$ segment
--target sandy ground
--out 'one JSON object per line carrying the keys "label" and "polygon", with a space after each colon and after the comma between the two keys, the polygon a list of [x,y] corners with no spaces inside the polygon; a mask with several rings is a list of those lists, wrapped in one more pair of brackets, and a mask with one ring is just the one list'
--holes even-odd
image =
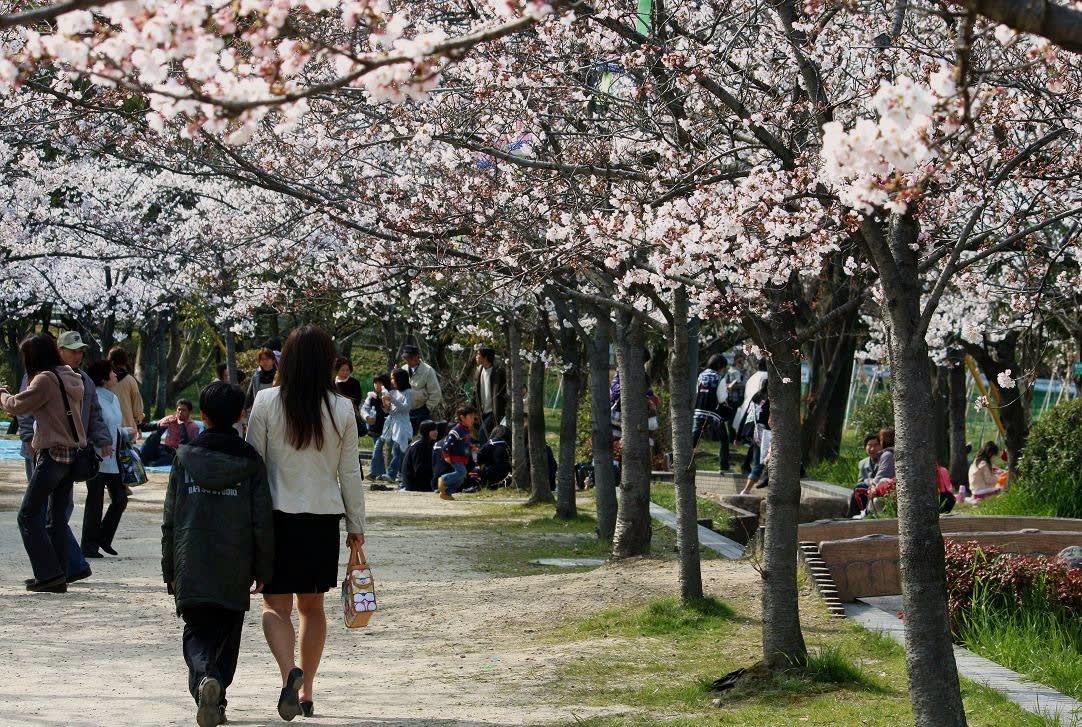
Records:
{"label": "sandy ground", "polygon": [[[404,493],[368,493],[369,518],[367,553],[375,571],[381,608],[368,629],[348,630],[342,626],[334,591],[328,595],[329,637],[315,688],[316,718],[297,722],[330,725],[466,727],[545,724],[565,725],[597,712],[593,708],[561,703],[545,677],[547,665],[576,657],[577,646],[540,645],[531,637],[559,619],[675,592],[676,574],[672,563],[652,560],[605,566],[591,572],[498,577],[482,574],[449,554],[487,547],[484,533],[454,527],[455,516],[477,512],[477,503],[444,503],[433,497]],[[93,561],[94,577],[71,586],[67,594],[30,594],[21,585],[30,570],[17,530],[14,511],[25,485],[20,463],[0,462],[0,725],[72,725],[194,725],[194,707],[186,691],[186,671],[180,651],[181,625],[160,578],[160,510],[165,480],[159,475],[135,493],[114,544],[121,556]],[[260,630],[258,601],[246,622],[238,674],[228,694],[231,725],[282,724],[274,711],[281,682]],[[756,574],[748,565],[714,560],[704,567],[709,592],[754,588]],[[403,526],[403,516],[438,516],[447,520],[446,528]],[[75,531],[81,522],[83,491],[76,487]]]}

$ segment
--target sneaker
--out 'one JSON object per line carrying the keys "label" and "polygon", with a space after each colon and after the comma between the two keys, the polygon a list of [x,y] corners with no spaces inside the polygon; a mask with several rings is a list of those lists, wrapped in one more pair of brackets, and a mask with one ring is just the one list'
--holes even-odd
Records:
{"label": "sneaker", "polygon": [[221,698],[221,683],[213,677],[204,677],[200,682],[197,693],[198,704],[196,720],[199,727],[217,727],[221,713],[219,709]]}
{"label": "sneaker", "polygon": [[25,586],[27,591],[34,592],[67,593],[67,580],[64,575],[60,575],[42,582],[37,579],[28,579]]}
{"label": "sneaker", "polygon": [[278,705],[278,713],[284,721],[291,721],[301,713],[299,702],[299,692],[303,685],[303,671],[294,666],[287,675],[285,686],[282,688]]}
{"label": "sneaker", "polygon": [[109,555],[113,556],[117,556],[118,552],[110,545],[104,545],[104,544],[100,546],[102,551]]}

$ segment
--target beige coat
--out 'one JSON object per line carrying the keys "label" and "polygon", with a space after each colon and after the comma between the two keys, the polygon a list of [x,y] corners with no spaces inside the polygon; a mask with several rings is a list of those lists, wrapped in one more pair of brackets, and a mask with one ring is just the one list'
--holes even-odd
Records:
{"label": "beige coat", "polygon": [[122,426],[129,428],[134,428],[141,424],[145,418],[144,409],[144,403],[140,391],[138,381],[129,373],[115,385],[111,390],[117,397],[119,401],[122,415]]}

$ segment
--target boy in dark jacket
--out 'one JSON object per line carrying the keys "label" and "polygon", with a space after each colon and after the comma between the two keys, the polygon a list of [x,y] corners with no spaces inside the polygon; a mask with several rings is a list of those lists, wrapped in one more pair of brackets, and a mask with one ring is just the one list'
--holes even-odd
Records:
{"label": "boy in dark jacket", "polygon": [[433,449],[436,442],[437,432],[437,422],[426,420],[420,423],[418,438],[409,446],[403,460],[402,469],[403,485],[401,489],[409,491],[431,492],[433,475],[432,463]]}
{"label": "boy in dark jacket", "polygon": [[497,488],[511,473],[511,457],[510,448],[507,440],[509,433],[507,427],[500,425],[493,428],[489,440],[480,449],[477,456],[477,461],[481,485],[491,488]]}
{"label": "boy in dark jacket", "polygon": [[450,465],[451,470],[437,478],[437,490],[441,499],[452,500],[454,491],[461,488],[465,483],[467,475],[467,469],[471,461],[472,440],[471,433],[477,414],[477,409],[470,405],[459,408],[456,412],[457,424],[448,434],[444,441],[442,453],[443,460]]}
{"label": "boy in dark jacket", "polygon": [[272,505],[264,463],[255,450],[241,438],[233,426],[240,419],[245,395],[239,387],[222,382],[213,382],[200,393],[200,407],[207,429],[188,444],[179,447],[169,481],[164,507],[162,550],[162,574],[176,600],[177,613],[184,619],[183,650],[189,673],[189,689],[198,704],[197,724],[204,727],[225,723],[225,695],[236,670],[242,628],[250,593],[259,593],[272,576],[274,554]]}

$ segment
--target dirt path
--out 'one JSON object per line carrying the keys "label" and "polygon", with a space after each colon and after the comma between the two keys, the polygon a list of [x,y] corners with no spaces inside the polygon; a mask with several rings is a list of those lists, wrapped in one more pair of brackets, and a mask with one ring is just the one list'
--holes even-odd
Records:
{"label": "dirt path", "polygon": [[[561,703],[545,678],[546,665],[576,656],[565,647],[539,645],[532,636],[562,618],[676,592],[674,564],[657,560],[607,566],[585,573],[496,577],[477,571],[456,552],[482,557],[486,547],[499,547],[484,531],[455,527],[455,518],[483,512],[485,502],[443,503],[432,497],[403,493],[368,493],[369,527],[367,551],[375,569],[382,609],[369,629],[348,631],[341,625],[334,591],[328,596],[329,637],[316,687],[317,718],[303,721],[310,724],[421,727],[569,724],[594,712],[593,708]],[[12,510],[25,487],[19,463],[0,462],[0,725],[69,725],[73,727],[194,724],[179,640],[181,625],[160,581],[160,504],[165,488],[161,477],[136,492],[115,544],[121,556],[93,562],[94,576],[61,595],[25,593],[21,580],[30,574]],[[229,719],[233,725],[282,724],[274,712],[279,686],[276,668],[261,635],[257,608],[248,615],[237,678],[229,693]],[[707,564],[705,576],[711,591],[754,588],[754,571],[745,565],[716,561]],[[424,526],[401,525],[409,516],[426,518]],[[78,532],[82,509],[78,506],[72,519]]]}

